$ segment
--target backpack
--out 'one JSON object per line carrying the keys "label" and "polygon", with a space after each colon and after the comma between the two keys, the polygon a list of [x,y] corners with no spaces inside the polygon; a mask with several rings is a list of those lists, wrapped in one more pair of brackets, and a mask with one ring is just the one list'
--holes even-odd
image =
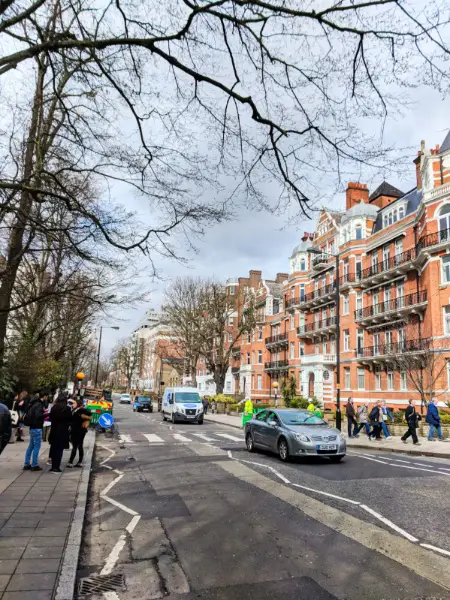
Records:
{"label": "backpack", "polygon": [[38,402],[33,402],[29,407],[23,418],[23,422],[25,426],[30,427],[33,423],[35,419],[36,406],[37,407],[38,406]]}

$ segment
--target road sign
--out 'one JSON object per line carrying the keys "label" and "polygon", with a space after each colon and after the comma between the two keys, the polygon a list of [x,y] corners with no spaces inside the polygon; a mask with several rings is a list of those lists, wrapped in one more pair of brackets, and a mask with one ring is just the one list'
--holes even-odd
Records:
{"label": "road sign", "polygon": [[112,426],[114,422],[114,418],[111,414],[107,413],[105,413],[100,416],[98,423],[101,427],[106,428],[108,428]]}

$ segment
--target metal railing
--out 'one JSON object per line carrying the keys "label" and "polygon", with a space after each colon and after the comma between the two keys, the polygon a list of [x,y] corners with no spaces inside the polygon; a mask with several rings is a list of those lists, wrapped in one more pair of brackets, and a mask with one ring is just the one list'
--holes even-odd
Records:
{"label": "metal railing", "polygon": [[335,282],[321,287],[317,289],[312,291],[305,295],[303,302],[307,302],[327,296],[335,292],[336,286]]}
{"label": "metal railing", "polygon": [[364,347],[357,349],[356,353],[358,358],[374,358],[382,356],[390,356],[403,353],[416,352],[422,352],[427,350],[430,346],[430,341],[427,339],[417,339],[413,340],[408,340],[397,342],[387,343]]}
{"label": "metal railing", "polygon": [[388,312],[402,310],[427,301],[427,290],[420,290],[419,292],[397,297],[397,298],[365,307],[354,311],[354,316],[355,320],[359,320],[370,317],[381,315]]}
{"label": "metal railing", "polygon": [[450,229],[447,229],[439,231],[433,233],[427,234],[421,237],[418,242],[416,248],[418,253],[424,248],[432,247],[433,246],[448,242],[450,242]]}
{"label": "metal railing", "polygon": [[314,321],[305,325],[297,327],[297,334],[301,335],[307,333],[335,326],[336,324],[336,317],[332,316],[318,321]]}
{"label": "metal railing", "polygon": [[239,373],[240,369],[240,367],[232,367],[231,370],[232,374],[235,375]]}
{"label": "metal railing", "polygon": [[289,364],[290,363],[286,360],[281,360],[277,361],[269,362],[264,363],[264,369],[267,370],[276,370],[281,369],[288,368]]}
{"label": "metal railing", "polygon": [[312,267],[314,268],[323,264],[327,264],[329,259],[329,256],[325,254],[321,255],[319,255],[312,259]]}
{"label": "metal railing", "polygon": [[265,339],[265,343],[266,345],[273,344],[282,344],[287,342],[288,340],[288,334],[286,333],[281,333],[283,334],[278,334],[270,337],[266,337]]}
{"label": "metal railing", "polygon": [[363,280],[383,273],[390,270],[408,263],[416,258],[416,248],[412,248],[403,252],[382,260],[367,268],[362,271],[362,278]]}
{"label": "metal railing", "polygon": [[357,273],[352,273],[348,272],[350,273],[344,273],[341,277],[340,275],[339,282],[340,286],[342,286],[346,284],[347,283],[352,283],[360,281],[361,277],[361,275]]}

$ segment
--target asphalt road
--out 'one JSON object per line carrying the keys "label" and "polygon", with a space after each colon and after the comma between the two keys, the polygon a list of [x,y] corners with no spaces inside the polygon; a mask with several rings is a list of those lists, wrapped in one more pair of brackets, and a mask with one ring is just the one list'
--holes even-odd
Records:
{"label": "asphalt road", "polygon": [[102,574],[103,592],[80,597],[114,600],[149,599],[166,597],[184,600],[267,600],[276,598],[303,600],[377,600],[450,599],[450,555],[449,524],[450,461],[409,458],[374,451],[350,454],[340,464],[303,459],[287,465],[270,455],[246,452],[241,431],[207,421],[202,425],[163,423],[160,414],[133,413],[130,406],[115,405],[114,412],[118,429],[114,437],[98,436],[79,576],[80,580]]}

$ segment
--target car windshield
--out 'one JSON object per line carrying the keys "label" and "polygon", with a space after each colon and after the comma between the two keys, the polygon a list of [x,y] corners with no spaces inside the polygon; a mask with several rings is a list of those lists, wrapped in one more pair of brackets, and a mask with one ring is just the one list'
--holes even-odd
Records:
{"label": "car windshield", "polygon": [[283,422],[288,425],[326,425],[326,422],[317,416],[309,412],[304,411],[300,411],[280,410],[278,413]]}
{"label": "car windshield", "polygon": [[142,396],[140,396],[136,399],[140,402],[150,402],[150,398],[148,397]]}
{"label": "car windshield", "polygon": [[198,393],[192,392],[176,392],[175,397],[176,402],[198,403],[202,402],[201,401]]}
{"label": "car windshield", "polygon": [[125,399],[126,399],[130,398],[130,394],[122,394],[122,395],[121,397]]}

